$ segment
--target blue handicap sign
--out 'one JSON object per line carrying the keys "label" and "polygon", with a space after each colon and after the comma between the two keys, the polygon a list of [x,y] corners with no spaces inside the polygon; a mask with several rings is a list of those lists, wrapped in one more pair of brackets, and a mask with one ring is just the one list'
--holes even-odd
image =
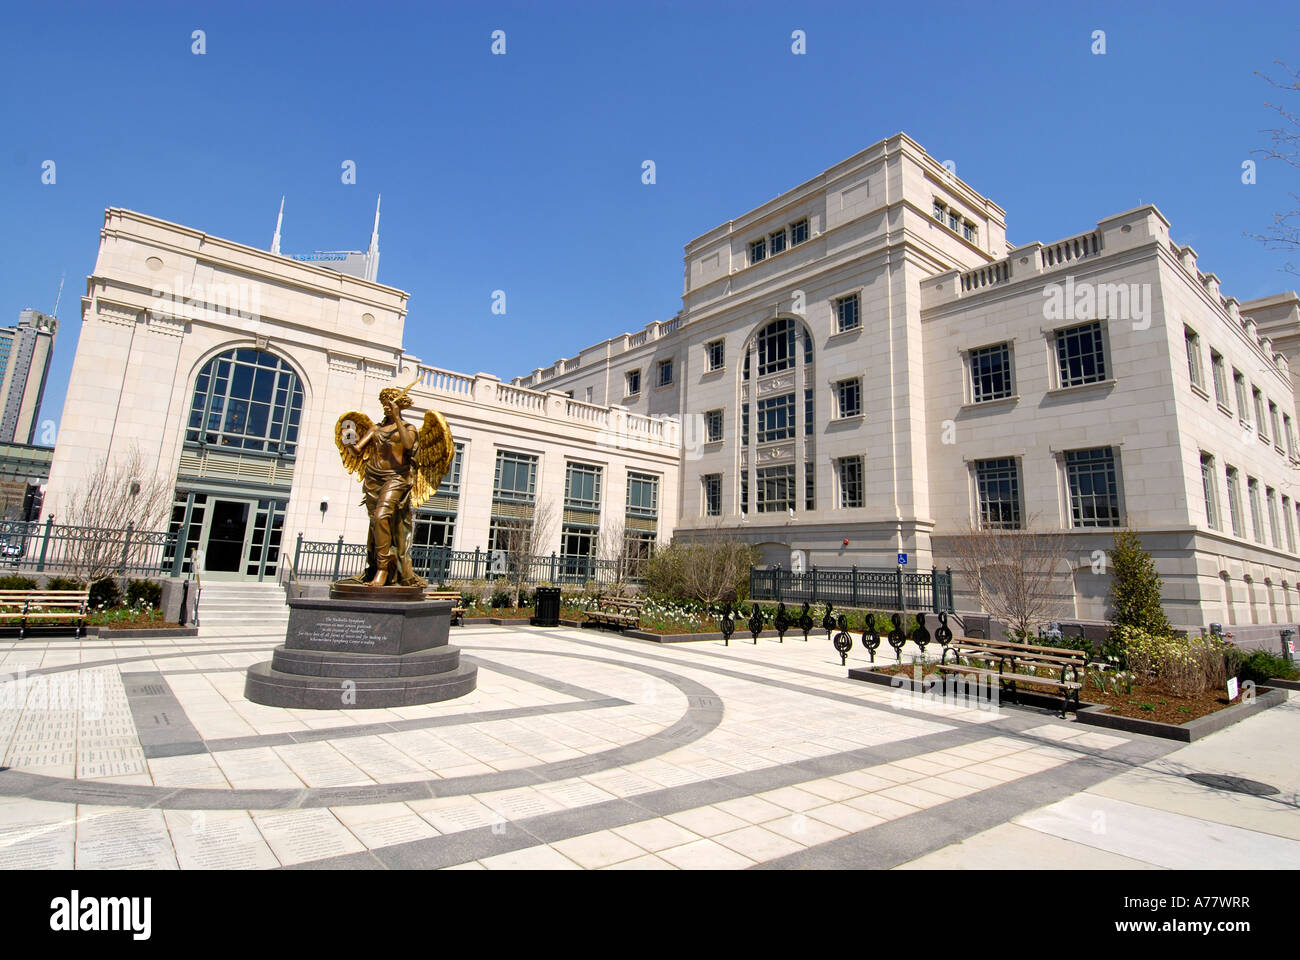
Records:
{"label": "blue handicap sign", "polygon": [[908,557],[907,553],[901,552],[897,554],[897,561],[898,565],[905,566],[908,562]]}

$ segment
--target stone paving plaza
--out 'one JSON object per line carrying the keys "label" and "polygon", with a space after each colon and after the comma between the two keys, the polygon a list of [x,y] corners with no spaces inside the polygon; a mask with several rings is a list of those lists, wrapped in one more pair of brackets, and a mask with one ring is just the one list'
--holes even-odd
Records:
{"label": "stone paving plaza", "polygon": [[[1,640],[0,743],[6,745],[0,781],[0,866],[8,868],[629,868],[1251,868],[1300,866],[1300,766],[1295,763],[1300,704],[1294,699],[1192,745],[1105,732],[1028,709],[986,711],[896,700],[890,689],[851,681],[822,633],[803,639],[655,644],[589,630],[477,626],[454,628],[452,638],[479,667],[479,690],[462,699],[434,706],[366,711],[296,711],[257,706],[243,699],[244,671],[284,637],[277,628],[205,626],[196,640]],[[1268,799],[1210,789],[1184,778],[1190,772],[1233,774],[1271,783],[1281,791]],[[867,662],[856,648],[850,666]]]}

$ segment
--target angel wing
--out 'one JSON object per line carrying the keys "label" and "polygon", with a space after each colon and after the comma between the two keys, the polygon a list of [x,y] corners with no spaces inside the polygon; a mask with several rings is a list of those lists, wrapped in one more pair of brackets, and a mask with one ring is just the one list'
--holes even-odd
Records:
{"label": "angel wing", "polygon": [[425,413],[424,422],[417,436],[417,443],[413,461],[414,471],[413,484],[410,496],[412,509],[417,509],[433,495],[452,464],[455,450],[453,438],[449,427],[443,415],[432,409]]}
{"label": "angel wing", "polygon": [[336,424],[335,437],[343,465],[348,472],[361,480],[366,459],[373,446],[369,446],[360,453],[353,452],[345,444],[354,442],[364,436],[375,426],[373,422],[364,412],[352,411],[343,414]]}

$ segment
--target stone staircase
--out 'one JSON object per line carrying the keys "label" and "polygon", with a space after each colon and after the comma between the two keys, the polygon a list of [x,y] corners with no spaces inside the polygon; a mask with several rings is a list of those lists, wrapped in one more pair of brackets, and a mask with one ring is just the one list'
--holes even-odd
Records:
{"label": "stone staircase", "polygon": [[277,634],[283,638],[286,631],[289,615],[284,589],[275,583],[239,582],[219,582],[204,582],[198,610],[201,636],[228,633],[245,635],[254,634]]}

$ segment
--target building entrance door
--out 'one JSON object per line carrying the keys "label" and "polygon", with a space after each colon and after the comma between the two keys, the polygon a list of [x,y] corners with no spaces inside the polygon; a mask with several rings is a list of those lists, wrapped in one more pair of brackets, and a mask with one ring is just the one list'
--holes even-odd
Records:
{"label": "building entrance door", "polygon": [[207,571],[236,573],[240,572],[246,549],[250,503],[245,501],[215,499],[212,503],[204,566]]}

